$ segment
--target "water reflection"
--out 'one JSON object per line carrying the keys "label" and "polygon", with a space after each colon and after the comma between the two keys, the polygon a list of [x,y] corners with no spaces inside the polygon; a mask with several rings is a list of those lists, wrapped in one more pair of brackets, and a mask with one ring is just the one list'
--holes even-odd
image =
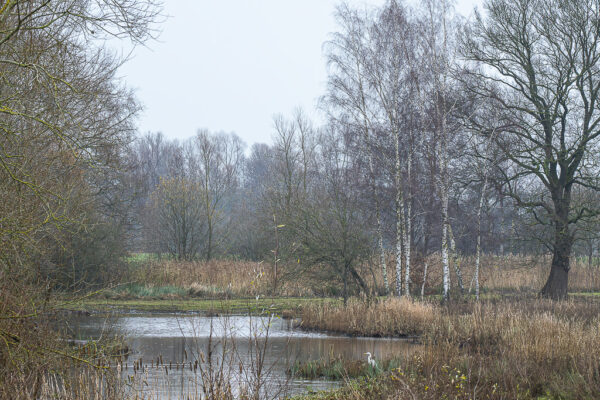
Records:
{"label": "water reflection", "polygon": [[248,378],[249,371],[257,367],[257,359],[262,361],[264,378],[268,379],[268,385],[261,389],[272,394],[287,395],[304,392],[308,389],[319,390],[335,386],[340,383],[322,380],[290,379],[286,372],[289,366],[295,362],[325,358],[364,359],[364,352],[371,352],[377,360],[407,356],[414,351],[414,345],[406,341],[395,339],[355,338],[302,331],[294,328],[291,320],[262,318],[245,316],[209,317],[194,315],[157,314],[153,315],[126,315],[118,317],[110,323],[102,317],[78,317],[70,322],[79,340],[97,338],[108,327],[126,336],[130,352],[126,366],[126,373],[132,373],[133,363],[142,360],[149,387],[162,398],[178,398],[182,392],[200,392],[199,373],[194,367],[197,360],[201,367],[207,363],[207,355],[210,351],[219,364],[225,358],[229,376],[234,386]]}

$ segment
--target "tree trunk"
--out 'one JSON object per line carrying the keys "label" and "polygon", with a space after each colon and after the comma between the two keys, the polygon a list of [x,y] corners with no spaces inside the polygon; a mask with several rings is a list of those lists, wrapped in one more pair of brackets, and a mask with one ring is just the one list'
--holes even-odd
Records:
{"label": "tree trunk", "polygon": [[450,288],[450,278],[448,242],[449,219],[448,212],[448,194],[444,187],[442,189],[442,246],[441,246],[443,274],[443,301],[446,302],[448,301],[450,296],[449,292]]}
{"label": "tree trunk", "polygon": [[402,291],[402,261],[404,254],[403,241],[404,219],[404,207],[402,183],[402,175],[400,155],[400,143],[399,145],[400,136],[397,132],[395,140],[396,153],[395,172],[396,198],[395,197],[396,215],[396,295],[401,297]]}
{"label": "tree trunk", "polygon": [[568,222],[569,200],[563,200],[561,201],[555,201],[556,206],[555,208],[557,216],[555,220],[555,233],[553,255],[552,263],[549,277],[541,292],[542,297],[558,300],[566,299],[568,287],[568,274],[570,267],[570,258],[573,242],[573,238],[569,230]]}
{"label": "tree trunk", "polygon": [[549,277],[541,292],[542,297],[558,300],[566,299],[567,295],[568,281],[568,271],[569,259],[567,255],[565,259],[565,253],[559,250],[558,252],[555,248]]}
{"label": "tree trunk", "polygon": [[[484,182],[481,191],[478,208],[477,215],[477,234],[476,255],[475,270],[473,278],[475,282],[475,291],[476,299],[479,300],[480,294],[480,288],[479,275],[480,269],[481,247],[481,239],[482,233],[481,226],[481,222],[482,211],[486,194],[487,187],[488,183],[488,168],[486,168],[484,174]],[[501,243],[501,257],[503,254],[503,247]],[[501,241],[502,239],[502,233],[501,236]]]}
{"label": "tree trunk", "polygon": [[[475,286],[475,295],[477,300],[479,300],[480,294],[480,288],[479,273],[480,269],[481,247],[481,210],[483,201],[483,190],[482,195],[480,200],[480,204],[477,217],[478,221],[476,253],[475,269],[473,279]],[[472,291],[470,287],[469,292]]]}
{"label": "tree trunk", "polygon": [[352,276],[363,292],[368,296],[369,294],[368,287],[365,281],[364,280],[352,265],[348,265],[347,267],[347,271],[349,271]]}
{"label": "tree trunk", "polygon": [[448,225],[448,230],[450,241],[450,248],[452,255],[452,264],[454,265],[455,271],[457,278],[457,282],[462,296],[464,293],[464,286],[461,269],[460,268],[458,253],[457,253],[455,240],[451,226],[452,225]]}
{"label": "tree trunk", "polygon": [[273,218],[275,230],[275,244],[274,257],[273,280],[273,292],[274,296],[277,293],[278,275],[279,248],[279,238],[278,231],[279,227],[277,223],[277,219],[276,214],[273,214]]}
{"label": "tree trunk", "polygon": [[412,151],[408,154],[407,166],[408,184],[409,190],[409,194],[407,204],[407,214],[405,222],[405,226],[403,238],[404,242],[405,254],[405,288],[404,295],[410,298],[410,278],[411,256],[411,232],[412,230],[411,221],[412,203],[411,205],[412,197],[410,190],[411,186],[411,173],[412,155]]}
{"label": "tree trunk", "polygon": [[348,296],[348,269],[345,265],[343,275],[343,302],[344,308],[347,304]]}
{"label": "tree trunk", "polygon": [[382,226],[380,204],[375,179],[375,171],[373,157],[373,153],[369,146],[368,142],[369,136],[367,127],[365,129],[365,138],[367,141],[366,145],[369,150],[369,167],[371,178],[371,188],[375,204],[376,218],[378,242],[380,263],[382,270],[384,283],[385,293],[387,296],[389,293],[389,284],[385,254],[385,250],[383,242],[383,230]]}
{"label": "tree trunk", "polygon": [[387,266],[385,256],[385,249],[383,243],[383,230],[382,226],[380,209],[379,200],[377,194],[375,194],[376,211],[378,243],[379,251],[380,263],[382,270],[384,282],[385,294],[388,295],[390,291],[389,288],[389,283],[387,270]]}
{"label": "tree trunk", "polygon": [[212,222],[212,218],[209,218],[208,223],[208,239],[206,255],[206,260],[207,262],[211,260],[212,256],[212,239],[213,233]]}
{"label": "tree trunk", "polygon": [[427,274],[428,264],[426,261],[424,265],[423,280],[421,288],[421,300],[423,300],[424,296],[426,282]]}

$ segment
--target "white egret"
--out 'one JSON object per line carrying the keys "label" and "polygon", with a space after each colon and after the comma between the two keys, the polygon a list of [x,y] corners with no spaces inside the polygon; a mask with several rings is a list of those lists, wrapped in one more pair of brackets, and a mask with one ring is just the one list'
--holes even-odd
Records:
{"label": "white egret", "polygon": [[375,359],[373,357],[372,359],[372,354],[370,352],[366,352],[365,355],[367,355],[367,362],[369,365],[370,366],[374,368],[377,368],[377,364]]}

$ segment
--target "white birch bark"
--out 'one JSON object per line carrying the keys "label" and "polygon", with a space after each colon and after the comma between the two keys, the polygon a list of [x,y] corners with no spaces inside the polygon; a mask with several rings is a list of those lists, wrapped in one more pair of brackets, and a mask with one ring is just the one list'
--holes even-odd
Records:
{"label": "white birch bark", "polygon": [[479,272],[480,268],[481,244],[481,217],[484,200],[488,182],[488,175],[486,170],[484,181],[481,192],[477,215],[477,236],[476,255],[475,270],[474,274],[475,294],[477,300],[479,300],[480,292]]}
{"label": "white birch bark", "polygon": [[386,296],[390,292],[388,276],[387,267],[385,256],[385,251],[383,243],[383,233],[380,212],[379,203],[376,199],[376,213],[377,225],[378,245],[380,253],[380,263],[382,270],[385,292]]}
{"label": "white birch bark", "polygon": [[443,281],[443,301],[449,301],[450,279],[449,265],[448,238],[448,229],[449,225],[448,220],[448,194],[447,190],[442,189],[442,247],[441,251],[442,255]]}
{"label": "white birch bark", "polygon": [[[442,51],[442,70],[437,72],[435,79],[438,87],[436,89],[436,107],[438,111],[438,116],[441,120],[441,130],[440,134],[437,158],[440,171],[440,179],[438,179],[441,202],[442,226],[442,239],[441,247],[443,275],[443,298],[444,302],[449,301],[450,291],[450,276],[448,246],[449,222],[448,208],[449,198],[448,154],[448,141],[446,108],[447,66],[447,36],[446,19],[447,7],[446,0],[441,0],[442,12],[442,32],[443,36]],[[435,44],[433,44],[434,61],[438,64],[438,57],[435,51]],[[432,29],[435,25],[433,19],[433,10],[430,8]],[[429,7],[434,7],[433,1]]]}
{"label": "white birch bark", "polygon": [[[405,221],[405,227],[403,236],[405,257],[405,288],[404,295],[410,298],[410,278],[411,256],[411,233],[412,229],[411,222],[411,213],[412,209],[410,196],[409,196],[406,207],[407,213]],[[407,176],[410,189],[412,162],[412,148],[408,155],[407,160]]]}
{"label": "white birch bark", "polygon": [[396,265],[396,295],[401,297],[402,291],[402,260],[404,253],[403,242],[404,220],[404,205],[402,187],[402,177],[400,153],[399,141],[400,139],[398,132],[395,139],[396,153],[395,173],[396,195]]}

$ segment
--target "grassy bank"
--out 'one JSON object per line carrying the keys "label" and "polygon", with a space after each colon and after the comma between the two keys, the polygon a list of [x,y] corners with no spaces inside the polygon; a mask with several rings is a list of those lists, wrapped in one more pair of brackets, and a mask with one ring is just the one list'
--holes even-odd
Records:
{"label": "grassy bank", "polygon": [[418,334],[424,346],[395,371],[372,380],[357,381],[335,392],[320,394],[312,398],[325,399],[372,399],[403,398],[436,399],[444,398],[467,399],[479,398],[516,399],[552,398],[561,399],[594,399],[600,397],[600,302],[581,299],[559,303],[534,299],[492,301],[454,304],[449,307],[394,299],[372,304],[353,302],[344,314],[342,306],[325,305],[319,306],[310,305],[303,312],[303,325],[312,329],[343,330],[357,334],[406,335]]}
{"label": "grassy bank", "polygon": [[308,305],[341,303],[341,300],[335,299],[303,298],[286,298],[280,297],[276,298],[230,299],[221,300],[207,299],[155,299],[151,298],[131,299],[111,299],[93,297],[75,301],[64,302],[63,309],[82,310],[92,312],[99,312],[120,311],[124,312],[133,311],[162,312],[189,312],[241,314],[251,311],[267,311],[288,316],[297,316]]}

